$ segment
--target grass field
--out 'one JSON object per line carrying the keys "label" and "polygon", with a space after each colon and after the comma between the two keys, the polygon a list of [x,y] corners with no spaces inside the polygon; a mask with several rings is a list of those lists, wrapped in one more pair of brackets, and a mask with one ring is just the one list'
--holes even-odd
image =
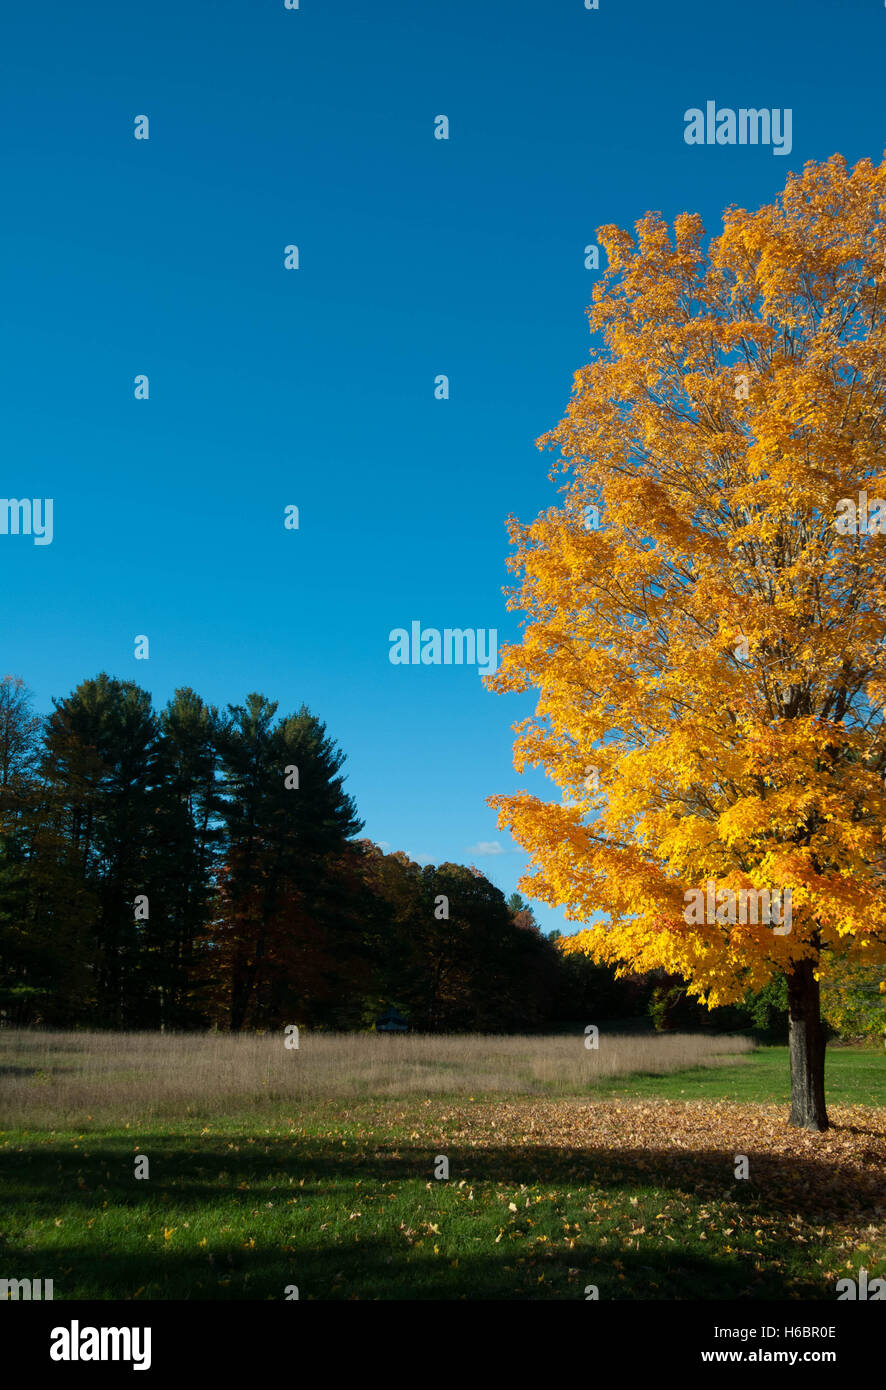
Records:
{"label": "grass field", "polygon": [[[838,1277],[886,1274],[886,1061],[879,1049],[830,1049],[827,1072],[833,1130],[819,1137],[787,1127],[787,1054],[784,1048],[754,1049],[746,1039],[602,1036],[596,1054],[578,1038],[404,1038],[303,1036],[298,1051],[286,1052],[281,1039],[33,1034],[1,1030],[0,1049],[0,1278],[54,1278],[55,1298],[282,1299],[293,1284],[303,1299],[442,1298],[584,1298],[590,1285],[604,1298],[835,1298]],[[736,1155],[748,1156],[749,1178],[735,1178]],[[149,1158],[149,1178],[134,1177],[137,1157]],[[448,1159],[449,1180],[434,1175]]]}

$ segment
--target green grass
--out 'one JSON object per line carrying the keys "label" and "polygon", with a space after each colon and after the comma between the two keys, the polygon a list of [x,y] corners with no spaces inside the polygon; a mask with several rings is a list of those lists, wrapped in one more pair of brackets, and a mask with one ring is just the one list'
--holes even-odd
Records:
{"label": "green grass", "polygon": [[[868,1187],[849,1176],[833,1189],[832,1173],[808,1156],[817,1135],[790,1161],[752,1162],[752,1180],[738,1183],[714,1142],[677,1156],[639,1146],[635,1136],[593,1151],[545,1139],[546,1107],[587,1108],[588,1094],[571,1102],[530,1096],[502,1107],[492,1097],[276,1102],[267,1098],[246,1110],[111,1126],[86,1121],[79,1130],[0,1132],[0,1278],[54,1278],[56,1299],[282,1299],[293,1284],[303,1299],[584,1299],[587,1285],[596,1285],[601,1299],[786,1298],[834,1299],[834,1280],[865,1266],[873,1276],[886,1273],[882,1208]],[[595,1086],[592,1104],[610,1117],[623,1099],[787,1103],[787,1050],[773,1047],[726,1066]],[[834,1104],[886,1104],[885,1060],[876,1050],[834,1049],[829,1052],[829,1100]],[[539,1140],[527,1145],[512,1126],[514,1107],[540,1123]],[[150,1180],[133,1178],[136,1151],[150,1157]],[[450,1158],[449,1181],[432,1176],[439,1152]],[[861,1122],[858,1144],[870,1143]]]}
{"label": "green grass", "polygon": [[[594,1094],[615,1097],[654,1097],[677,1100],[720,1099],[744,1102],[788,1105],[790,1088],[788,1047],[764,1047],[725,1067],[693,1068],[667,1075],[641,1074],[632,1076],[626,1084],[621,1078],[601,1080]],[[875,1047],[832,1047],[826,1053],[826,1085],[828,1102],[837,1105],[857,1104],[886,1107],[886,1050]]]}

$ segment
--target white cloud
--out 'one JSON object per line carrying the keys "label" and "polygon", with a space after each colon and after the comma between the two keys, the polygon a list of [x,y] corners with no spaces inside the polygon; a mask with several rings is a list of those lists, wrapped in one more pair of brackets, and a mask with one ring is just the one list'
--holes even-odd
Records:
{"label": "white cloud", "polygon": [[475,845],[467,848],[465,853],[472,854],[479,857],[494,856],[507,853],[507,850],[502,847],[498,842],[479,842]]}

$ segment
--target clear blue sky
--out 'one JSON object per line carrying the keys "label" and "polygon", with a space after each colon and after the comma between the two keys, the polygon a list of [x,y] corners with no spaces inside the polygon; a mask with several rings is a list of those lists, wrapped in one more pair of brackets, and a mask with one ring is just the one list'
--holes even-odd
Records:
{"label": "clear blue sky", "polygon": [[[289,710],[307,702],[348,755],[348,784],[371,837],[423,860],[475,862],[505,891],[513,890],[525,857],[497,828],[485,796],[516,789],[510,726],[532,702],[487,693],[474,667],[392,666],[388,632],[418,618],[424,626],[519,629],[504,607],[507,513],[529,519],[557,498],[534,439],[558,421],[590,344],[584,312],[595,276],[583,267],[583,249],[603,222],[629,226],[647,210],[700,212],[712,233],[725,205],[769,202],[793,169],[836,152],[879,159],[886,143],[882,96],[886,7],[870,3],[603,0],[589,13],[581,0],[305,1],[293,12],[279,0],[155,0],[151,4],[42,2],[7,7],[2,21],[3,243],[2,488],[4,495],[54,498],[54,543],[0,535],[1,667],[26,678],[41,710],[101,669],[145,685],[160,705],[181,684],[224,706],[260,689]],[[793,109],[793,150],[685,145],[683,111],[712,99],[720,106]],[[283,270],[283,247],[299,245],[300,270]],[[150,401],[133,399],[136,374],[149,374]],[[135,635],[150,636],[150,661],[134,660]],[[285,505],[300,507],[300,530],[283,530]],[[150,141],[133,139],[134,117],[150,117]],[[434,400],[436,374],[450,376],[451,399]],[[451,121],[449,142],[433,139],[437,114]],[[559,913],[539,909],[545,929],[561,924]]]}

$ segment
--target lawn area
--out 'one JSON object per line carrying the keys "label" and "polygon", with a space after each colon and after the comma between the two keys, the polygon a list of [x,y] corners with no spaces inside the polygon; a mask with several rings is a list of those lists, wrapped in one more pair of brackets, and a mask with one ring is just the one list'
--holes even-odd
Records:
{"label": "lawn area", "polygon": [[[600,1076],[577,1095],[477,1093],[279,1097],[269,1085],[247,1101],[235,1072],[211,1095],[193,1089],[190,1114],[179,1105],[181,1074],[144,1109],[152,1075],[135,1076],[124,1040],[117,1039],[117,1067],[126,1080],[127,1100],[107,1078],[77,1122],[46,1123],[45,1095],[56,1083],[43,1041],[18,1038],[0,1102],[14,1095],[17,1128],[0,1131],[0,1277],[53,1278],[55,1298],[282,1299],[293,1284],[302,1299],[580,1299],[595,1285],[601,1299],[836,1298],[835,1282],[864,1266],[872,1277],[886,1274],[884,1059],[877,1050],[833,1049],[828,1056],[832,1129],[823,1136],[797,1132],[786,1126],[787,1056],[783,1047],[732,1054],[727,1065],[692,1066],[660,1075]],[[62,1081],[83,1085],[83,1035],[70,1035],[70,1049],[55,1054]],[[30,1077],[22,1058],[33,1041],[41,1050]],[[134,1177],[138,1154],[150,1160],[147,1180]],[[736,1179],[735,1158],[748,1157],[749,1177]],[[180,1040],[169,1039],[169,1053],[183,1066]],[[33,1093],[34,1117],[23,1112],[27,1088]],[[437,1179],[441,1156],[449,1161],[449,1179]],[[646,1039],[644,1053],[650,1058],[659,1039]]]}
{"label": "lawn area", "polygon": [[[668,1075],[633,1074],[625,1084],[617,1080],[601,1082],[597,1094],[611,1096],[656,1097],[674,1099],[718,1099],[785,1105],[789,1104],[789,1068],[788,1047],[762,1047],[728,1066],[685,1069]],[[826,1053],[826,1084],[829,1105],[851,1105],[886,1106],[886,1051],[876,1047],[831,1046]]]}

